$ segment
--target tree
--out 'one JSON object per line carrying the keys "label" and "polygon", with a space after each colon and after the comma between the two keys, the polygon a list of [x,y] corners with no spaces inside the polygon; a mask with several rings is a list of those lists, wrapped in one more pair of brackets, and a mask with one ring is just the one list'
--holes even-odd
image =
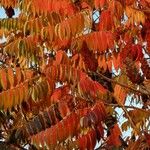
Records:
{"label": "tree", "polygon": [[[69,149],[92,150],[97,145],[98,149],[105,150],[110,149],[123,150],[121,149],[134,150],[142,149],[146,150],[150,148],[150,125],[149,121],[150,117],[150,68],[149,64],[150,54],[150,4],[149,0],[79,0],[1,0],[0,4],[5,10],[8,17],[0,20],[0,37],[6,36],[7,41],[0,44],[0,127],[1,149],[47,149]],[[15,8],[19,9],[20,13],[18,17],[14,18]],[[124,131],[131,131],[131,135],[124,137]],[[122,117],[117,115],[121,113],[116,108],[122,109]],[[126,121],[121,121],[123,117]]]}

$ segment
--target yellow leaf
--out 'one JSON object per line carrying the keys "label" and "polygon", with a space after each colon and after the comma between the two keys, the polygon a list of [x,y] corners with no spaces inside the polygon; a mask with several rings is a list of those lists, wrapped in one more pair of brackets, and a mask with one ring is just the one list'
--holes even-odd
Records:
{"label": "yellow leaf", "polygon": [[37,101],[38,99],[38,92],[39,92],[37,87],[35,85],[32,89],[32,95],[31,93],[32,100]]}
{"label": "yellow leaf", "polygon": [[145,22],[145,16],[143,12],[135,9],[130,6],[127,6],[126,9],[126,13],[128,17],[128,19],[127,23],[134,25],[135,23],[140,24],[140,23],[144,24]]}

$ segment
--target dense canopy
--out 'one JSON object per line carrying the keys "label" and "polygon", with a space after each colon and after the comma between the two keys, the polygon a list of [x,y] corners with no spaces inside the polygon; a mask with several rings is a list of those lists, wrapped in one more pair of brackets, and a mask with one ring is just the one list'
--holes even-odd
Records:
{"label": "dense canopy", "polygon": [[[34,150],[38,149],[63,150],[74,150],[72,149],[89,150],[146,150],[150,149],[150,0],[44,0],[0,0],[0,6],[5,10],[7,17],[0,20],[0,38],[6,38],[0,45],[0,149],[13,150],[27,149]],[[14,17],[16,8],[19,12],[18,17]]]}

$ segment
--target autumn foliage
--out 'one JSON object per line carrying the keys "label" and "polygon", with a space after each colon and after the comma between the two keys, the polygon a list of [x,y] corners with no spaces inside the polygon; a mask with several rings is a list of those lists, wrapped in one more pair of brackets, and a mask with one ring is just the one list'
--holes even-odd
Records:
{"label": "autumn foliage", "polygon": [[[0,149],[17,150],[24,149],[34,150],[38,149],[63,150],[71,150],[75,149],[86,150],[124,150],[146,150],[150,149],[150,78],[150,0],[44,0],[0,0],[0,6],[5,10],[7,17],[0,20],[0,38],[7,38],[0,43],[0,145]],[[20,12],[18,17],[14,17],[16,8]]]}

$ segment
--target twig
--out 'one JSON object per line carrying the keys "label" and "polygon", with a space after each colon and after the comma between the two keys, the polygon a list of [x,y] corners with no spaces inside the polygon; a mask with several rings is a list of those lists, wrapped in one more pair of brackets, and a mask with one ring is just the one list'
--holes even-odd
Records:
{"label": "twig", "polygon": [[132,129],[135,129],[137,133],[141,133],[140,132],[137,128],[129,114],[127,110],[124,105],[121,104],[121,107],[127,116],[130,122],[132,127],[134,128]]}
{"label": "twig", "polygon": [[[125,108],[129,108],[138,110],[143,112],[146,113],[150,114],[150,111],[142,109],[143,108],[140,108],[132,106],[128,106],[124,105]],[[114,104],[104,103],[106,105],[117,107],[121,107],[122,109],[122,106],[118,104]]]}

